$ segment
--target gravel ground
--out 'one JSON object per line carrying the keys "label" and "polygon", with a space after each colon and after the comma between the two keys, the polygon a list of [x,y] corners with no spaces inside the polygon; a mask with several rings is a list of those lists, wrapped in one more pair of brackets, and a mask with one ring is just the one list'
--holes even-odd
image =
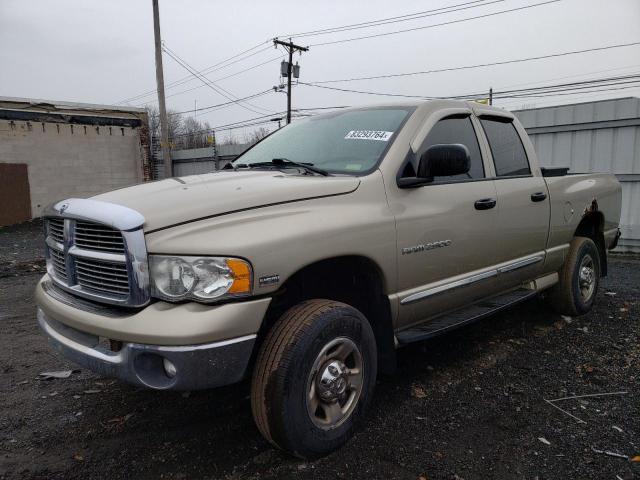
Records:
{"label": "gravel ground", "polygon": [[[594,311],[580,318],[566,319],[548,311],[540,300],[532,300],[512,310],[450,334],[400,350],[398,375],[380,378],[367,423],[343,449],[314,463],[299,461],[269,447],[252,423],[247,382],[213,391],[185,393],[145,391],[80,370],[65,379],[37,380],[40,372],[76,368],[52,352],[36,326],[32,290],[42,271],[40,225],[36,222],[0,231],[0,479],[186,478],[325,479],[335,478],[462,479],[640,479],[640,463],[630,459],[640,453],[640,327],[639,320],[640,259],[620,256],[610,258],[610,276],[603,281]],[[566,414],[544,400],[604,393],[609,395],[567,399],[555,402]]]}

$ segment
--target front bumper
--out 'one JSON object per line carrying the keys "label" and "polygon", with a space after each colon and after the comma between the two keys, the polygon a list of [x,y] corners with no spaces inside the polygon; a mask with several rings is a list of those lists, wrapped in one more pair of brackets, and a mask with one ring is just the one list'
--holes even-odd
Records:
{"label": "front bumper", "polygon": [[65,325],[47,316],[42,309],[38,308],[37,317],[40,326],[48,338],[51,345],[65,357],[75,363],[104,376],[117,378],[135,385],[155,389],[196,390],[226,385],[240,381],[245,375],[256,338],[254,334],[207,344],[184,346],[163,346],[133,343],[122,343],[118,351],[114,351],[100,343],[100,337]]}

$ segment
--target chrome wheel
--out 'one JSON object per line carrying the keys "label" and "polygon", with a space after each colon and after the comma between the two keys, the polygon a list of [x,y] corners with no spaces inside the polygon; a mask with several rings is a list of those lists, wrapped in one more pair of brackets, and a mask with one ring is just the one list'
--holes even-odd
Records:
{"label": "chrome wheel", "polygon": [[353,412],[361,394],[363,381],[363,363],[361,353],[357,346],[351,339],[344,337],[337,337],[324,346],[315,360],[308,379],[306,404],[308,413],[313,423],[320,428],[327,430],[341,425]]}
{"label": "chrome wheel", "polygon": [[587,254],[581,260],[578,272],[578,278],[580,291],[583,301],[587,302],[590,300],[594,292],[596,284],[596,272],[593,258]]}

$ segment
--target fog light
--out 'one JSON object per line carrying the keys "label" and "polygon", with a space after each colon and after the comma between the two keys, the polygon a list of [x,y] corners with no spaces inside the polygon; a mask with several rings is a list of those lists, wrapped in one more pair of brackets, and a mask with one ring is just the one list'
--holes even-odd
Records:
{"label": "fog light", "polygon": [[175,366],[171,361],[166,358],[163,358],[163,364],[166,375],[170,378],[174,378],[177,373],[177,370]]}

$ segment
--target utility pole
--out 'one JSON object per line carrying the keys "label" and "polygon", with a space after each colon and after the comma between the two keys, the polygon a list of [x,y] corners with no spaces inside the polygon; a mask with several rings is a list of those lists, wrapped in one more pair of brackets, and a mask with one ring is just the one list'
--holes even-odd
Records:
{"label": "utility pole", "polygon": [[159,12],[158,0],[152,0],[153,10],[155,48],[156,77],[159,108],[161,136],[161,146],[163,154],[163,158],[165,178],[172,177],[172,162],[170,153],[168,133],[168,125],[165,101],[164,83],[162,57]]}
{"label": "utility pole", "polygon": [[287,124],[291,123],[291,96],[292,92],[291,90],[293,65],[292,63],[293,57],[293,53],[296,51],[306,52],[309,48],[296,45],[294,45],[290,38],[289,42],[284,42],[274,38],[274,45],[280,45],[284,47],[287,51],[289,55],[289,60],[287,66]]}
{"label": "utility pole", "polygon": [[489,94],[489,105],[492,105],[493,99],[493,91],[492,87],[490,87]]}

